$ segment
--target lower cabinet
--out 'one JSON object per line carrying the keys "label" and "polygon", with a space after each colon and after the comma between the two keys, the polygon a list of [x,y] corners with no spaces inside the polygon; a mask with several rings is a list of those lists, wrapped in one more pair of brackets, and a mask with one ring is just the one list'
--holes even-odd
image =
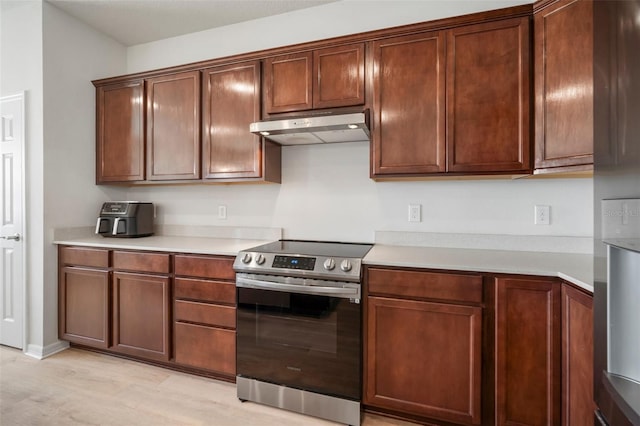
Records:
{"label": "lower cabinet", "polygon": [[232,268],[233,259],[213,256],[176,255],[174,268],[176,276],[174,283],[174,341],[175,363],[206,370],[229,377],[235,377],[236,371],[236,331],[236,308],[235,275]]}
{"label": "lower cabinet", "polygon": [[481,425],[482,325],[482,277],[474,275],[430,273],[411,270],[398,270],[371,268],[368,272],[368,294],[366,309],[365,383],[364,402],[369,407],[460,424]]}
{"label": "lower cabinet", "polygon": [[63,246],[58,249],[59,259],[59,287],[58,292],[59,310],[58,323],[60,339],[92,347],[104,349],[110,347],[110,306],[111,284],[110,273],[108,269],[109,255],[108,250],[67,247]]}
{"label": "lower cabinet", "polygon": [[568,426],[593,424],[593,415],[595,408],[593,390],[593,296],[586,293],[568,284],[562,283],[562,290],[562,426]]}
{"label": "lower cabinet", "polygon": [[177,254],[123,250],[94,249],[85,247],[59,246],[59,338],[74,343],[182,369],[228,380],[235,379],[236,300],[233,257]]}
{"label": "lower cabinet", "polygon": [[561,354],[560,303],[560,283],[553,280],[541,280],[524,278],[495,278],[495,412],[496,425],[560,425],[560,393],[561,389],[560,358]]}
{"label": "lower cabinet", "polygon": [[126,354],[154,360],[168,361],[170,357],[170,317],[169,313],[170,301],[170,281],[168,277],[142,274],[116,272],[113,276],[113,350]]}

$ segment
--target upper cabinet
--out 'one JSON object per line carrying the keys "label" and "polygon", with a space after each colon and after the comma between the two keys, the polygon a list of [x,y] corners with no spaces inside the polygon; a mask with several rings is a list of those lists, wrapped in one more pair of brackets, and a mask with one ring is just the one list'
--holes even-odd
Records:
{"label": "upper cabinet", "polygon": [[319,49],[267,58],[265,62],[264,79],[264,102],[266,115],[271,114],[329,108],[363,105],[365,101],[365,65],[364,42],[349,45]]}
{"label": "upper cabinet", "polygon": [[530,160],[530,60],[530,41],[529,18],[518,18],[482,24],[465,26],[450,30],[447,35],[447,172],[527,172],[531,169]]}
{"label": "upper cabinet", "polygon": [[593,162],[593,6],[592,0],[560,0],[549,4],[534,13],[535,79],[535,133],[536,147],[535,165],[536,173],[591,169]]}
{"label": "upper cabinet", "polygon": [[260,61],[253,61],[239,64],[155,75],[142,79],[117,79],[93,82],[97,88],[97,156],[96,183],[165,183],[189,181],[211,182],[256,181],[280,182],[280,147],[251,134],[249,124],[260,119]]}
{"label": "upper cabinet", "polygon": [[188,72],[157,77],[146,80],[147,122],[147,180],[179,180],[200,179],[200,71]]}
{"label": "upper cabinet", "polygon": [[279,165],[267,161],[264,165],[262,159],[272,159],[271,150],[277,151],[275,157],[280,158],[279,147],[265,141],[263,146],[262,138],[248,131],[250,123],[260,120],[260,89],[260,61],[252,61],[238,64],[208,68],[203,71],[202,94],[203,116],[203,166],[205,179],[259,178],[264,175],[279,181]]}
{"label": "upper cabinet", "polygon": [[372,177],[376,178],[448,173],[466,174],[505,173],[527,173],[531,170],[529,129],[530,113],[530,69],[529,18],[524,17],[459,27],[444,31],[419,34],[381,40],[373,42],[373,111]]}
{"label": "upper cabinet", "polygon": [[445,138],[445,38],[442,32],[428,33],[391,38],[373,42],[373,59],[375,63],[373,75],[373,132],[372,158],[374,175],[437,173],[446,171]]}
{"label": "upper cabinet", "polygon": [[96,183],[125,182],[143,181],[145,177],[144,158],[144,84],[142,79],[105,85],[97,87],[96,96]]}

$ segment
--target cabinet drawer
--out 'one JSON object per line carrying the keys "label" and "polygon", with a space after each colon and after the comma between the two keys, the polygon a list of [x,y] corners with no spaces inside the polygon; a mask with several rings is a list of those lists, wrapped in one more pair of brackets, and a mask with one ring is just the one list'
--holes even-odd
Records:
{"label": "cabinet drawer", "polygon": [[59,251],[59,260],[61,264],[96,267],[104,268],[108,267],[108,250],[75,247],[68,247],[62,246]]}
{"label": "cabinet drawer", "polygon": [[231,280],[235,280],[235,273],[233,270],[233,258],[229,257],[195,256],[196,255],[175,255],[175,274],[185,276],[220,279]]}
{"label": "cabinet drawer", "polygon": [[478,303],[482,303],[482,277],[478,275],[471,275],[440,273],[416,271],[369,268],[368,273],[368,289],[370,294],[374,294],[442,300]]}
{"label": "cabinet drawer", "polygon": [[201,301],[234,304],[236,303],[235,284],[230,282],[221,282],[215,281],[180,278],[175,279],[174,295],[176,299],[192,299]]}
{"label": "cabinet drawer", "polygon": [[159,253],[113,251],[113,265],[114,269],[156,273],[169,273],[169,254]]}
{"label": "cabinet drawer", "polygon": [[182,321],[232,328],[236,328],[236,311],[235,307],[221,306],[198,302],[186,301],[175,301],[175,321]]}
{"label": "cabinet drawer", "polygon": [[181,364],[209,370],[231,376],[235,376],[236,372],[236,357],[235,353],[236,339],[236,333],[232,330],[221,329],[197,325],[180,323],[175,323],[175,362]]}

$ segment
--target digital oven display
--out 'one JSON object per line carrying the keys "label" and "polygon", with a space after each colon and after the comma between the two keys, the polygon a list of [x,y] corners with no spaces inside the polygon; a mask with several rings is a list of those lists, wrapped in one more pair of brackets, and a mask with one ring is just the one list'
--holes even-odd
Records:
{"label": "digital oven display", "polygon": [[276,255],[273,262],[272,267],[289,269],[310,270],[310,271],[314,270],[316,258],[312,257],[286,256]]}

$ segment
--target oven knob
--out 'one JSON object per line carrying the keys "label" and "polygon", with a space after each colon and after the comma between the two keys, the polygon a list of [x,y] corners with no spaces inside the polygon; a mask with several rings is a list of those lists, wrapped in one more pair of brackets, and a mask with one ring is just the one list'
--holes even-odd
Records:
{"label": "oven knob", "polygon": [[323,265],[325,270],[329,270],[330,271],[334,269],[335,267],[335,262],[333,258],[327,258],[324,263]]}
{"label": "oven knob", "polygon": [[258,254],[256,257],[256,263],[259,265],[261,265],[265,262],[265,258],[262,254]]}
{"label": "oven knob", "polygon": [[351,262],[348,260],[346,259],[342,261],[340,265],[341,270],[345,272],[349,272],[352,268]]}
{"label": "oven knob", "polygon": [[247,264],[251,262],[252,258],[251,254],[249,253],[245,253],[241,259],[241,261],[245,264]]}

